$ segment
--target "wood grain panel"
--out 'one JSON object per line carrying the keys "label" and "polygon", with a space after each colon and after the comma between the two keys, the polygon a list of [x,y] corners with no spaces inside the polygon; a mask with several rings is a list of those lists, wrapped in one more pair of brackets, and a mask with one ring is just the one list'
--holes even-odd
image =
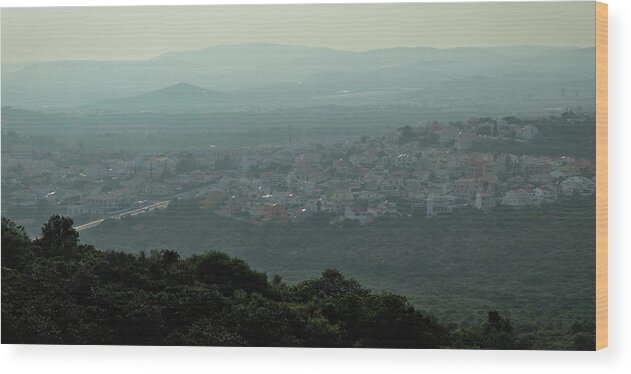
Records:
{"label": "wood grain panel", "polygon": [[601,349],[608,346],[608,205],[608,187],[607,183],[608,173],[607,165],[608,157],[608,37],[608,5],[597,1],[596,6],[596,125],[596,164],[597,168],[596,179],[596,299],[596,349]]}

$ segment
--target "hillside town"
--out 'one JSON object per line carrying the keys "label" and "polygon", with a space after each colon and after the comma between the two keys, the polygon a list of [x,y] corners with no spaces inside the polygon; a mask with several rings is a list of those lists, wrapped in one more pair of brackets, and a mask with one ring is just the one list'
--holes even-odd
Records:
{"label": "hillside town", "polygon": [[72,216],[78,222],[144,213],[143,207],[166,206],[173,200],[195,200],[201,208],[213,210],[217,215],[255,224],[274,222],[284,224],[301,222],[317,212],[331,213],[332,223],[348,220],[367,224],[384,217],[403,215],[423,215],[430,217],[450,214],[459,209],[475,209],[491,213],[498,205],[519,208],[552,203],[562,196],[593,195],[595,190],[595,166],[593,161],[565,156],[555,157],[480,151],[480,145],[500,142],[529,143],[541,136],[540,129],[531,124],[513,123],[510,119],[472,118],[467,121],[446,123],[432,122],[416,126],[405,126],[386,136],[357,138],[337,144],[304,144],[300,146],[224,148],[213,146],[191,148],[176,152],[148,155],[126,153],[92,154],[84,149],[71,157],[69,152],[43,151],[27,142],[17,143],[2,150],[2,210],[23,211],[51,210]]}

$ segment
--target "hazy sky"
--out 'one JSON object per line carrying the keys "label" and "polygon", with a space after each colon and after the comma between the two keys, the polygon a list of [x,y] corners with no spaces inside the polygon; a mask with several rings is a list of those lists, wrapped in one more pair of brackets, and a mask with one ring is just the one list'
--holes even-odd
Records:
{"label": "hazy sky", "polygon": [[350,50],[364,50],[402,46],[410,47],[423,46],[443,48],[469,46],[539,45],[594,47],[594,2],[527,2],[521,3],[460,3],[320,5],[167,6],[147,7],[3,8],[1,16],[2,63],[11,63],[48,60],[123,59],[146,59],[168,51],[203,48],[211,45],[259,42],[318,46]]}

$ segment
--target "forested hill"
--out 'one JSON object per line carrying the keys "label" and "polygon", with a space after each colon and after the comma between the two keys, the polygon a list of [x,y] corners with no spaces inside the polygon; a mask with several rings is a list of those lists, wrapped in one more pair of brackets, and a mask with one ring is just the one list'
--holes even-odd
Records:
{"label": "forested hill", "polygon": [[[162,345],[355,347],[519,349],[529,348],[529,343],[514,336],[512,323],[491,310],[486,323],[464,329],[440,324],[433,318],[412,307],[404,297],[389,293],[376,294],[335,270],[325,270],[320,277],[288,286],[277,275],[269,281],[266,274],[253,270],[243,261],[218,252],[210,252],[183,259],[174,251],[164,250],[134,255],[121,252],[96,250],[93,246],[81,244],[69,218],[54,216],[43,226],[39,239],[31,240],[23,229],[7,219],[2,220],[2,343]],[[594,349],[591,338],[579,336],[568,349]]]}

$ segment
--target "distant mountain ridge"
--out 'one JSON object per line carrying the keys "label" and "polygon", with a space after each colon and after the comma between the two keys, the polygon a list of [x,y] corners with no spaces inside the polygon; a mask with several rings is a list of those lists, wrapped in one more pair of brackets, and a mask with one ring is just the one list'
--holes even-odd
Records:
{"label": "distant mountain ridge", "polygon": [[[492,103],[494,99],[503,107],[520,109],[524,104],[524,98],[545,98],[555,106],[586,105],[592,100],[595,83],[595,48],[563,48],[530,46],[512,47],[438,49],[434,48],[395,48],[356,52],[323,48],[256,43],[255,44],[215,46],[197,50],[166,53],[148,60],[138,61],[63,61],[39,63],[2,71],[2,105],[34,109],[90,107],[101,105],[107,110],[118,111],[132,110],[123,102],[132,97],[134,102],[167,100],[168,95],[174,96],[172,110],[215,110],[221,106],[264,107],[268,105],[280,106],[409,104],[451,106],[464,104],[473,105],[480,100]],[[483,88],[485,98],[476,97],[474,77],[485,77],[491,88]],[[208,86],[208,93],[189,101],[175,99],[180,94],[190,98]],[[472,86],[462,87],[452,82],[472,82]],[[184,83],[198,88],[191,91]],[[451,91],[445,92],[444,87],[451,87]]]}

